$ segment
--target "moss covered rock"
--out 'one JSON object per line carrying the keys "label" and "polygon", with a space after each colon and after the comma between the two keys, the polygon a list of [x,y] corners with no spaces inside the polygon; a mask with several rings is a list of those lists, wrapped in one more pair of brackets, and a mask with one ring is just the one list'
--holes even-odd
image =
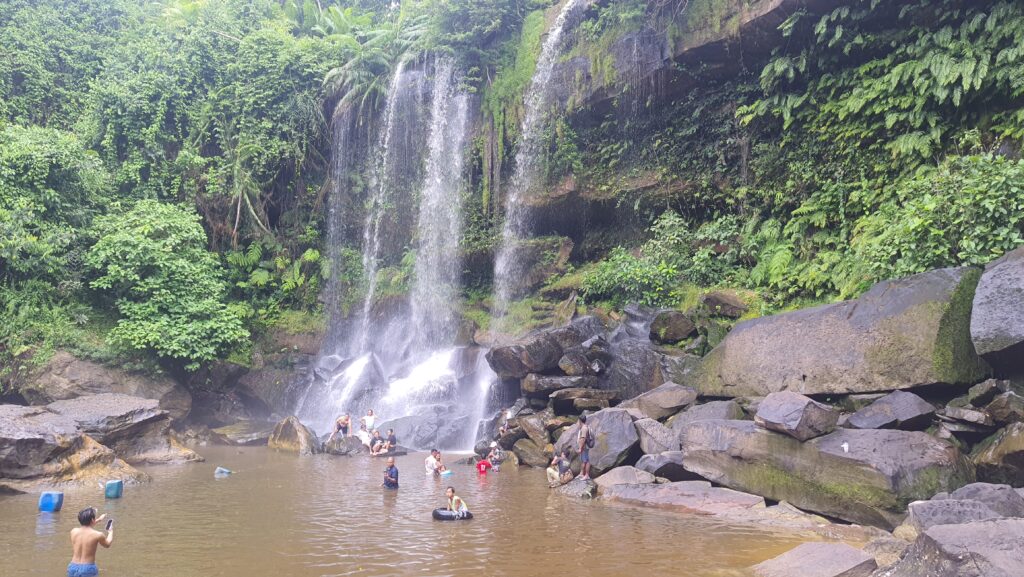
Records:
{"label": "moss covered rock", "polygon": [[970,334],[971,304],[980,273],[979,269],[965,267],[936,270],[897,280],[881,282],[858,299],[746,321],[738,324],[684,381],[704,395],[731,397],[764,395],[785,389],[805,394],[846,394],[896,390],[937,383],[968,384],[982,380],[988,373],[988,367],[975,353]]}
{"label": "moss covered rock", "polygon": [[803,443],[788,436],[762,429],[749,421],[706,420],[689,423],[681,434],[684,467],[689,471],[727,487],[790,503],[800,508],[857,523],[892,529],[903,519],[909,502],[929,498],[937,492],[954,490],[974,480],[974,470],[969,461],[952,445],[923,433],[892,430],[838,430],[828,435]]}
{"label": "moss covered rock", "polygon": [[292,452],[302,455],[316,454],[321,452],[321,446],[314,432],[303,424],[295,416],[289,416],[276,426],[268,441],[268,447],[279,451]]}

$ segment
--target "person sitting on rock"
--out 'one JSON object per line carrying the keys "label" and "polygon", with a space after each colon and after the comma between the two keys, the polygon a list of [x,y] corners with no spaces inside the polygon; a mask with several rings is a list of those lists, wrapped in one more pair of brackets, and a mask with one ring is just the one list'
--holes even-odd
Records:
{"label": "person sitting on rock", "polygon": [[385,442],[386,447],[385,452],[388,452],[393,450],[398,446],[397,437],[396,437],[393,429],[389,429]]}
{"label": "person sitting on rock", "polygon": [[573,478],[573,473],[571,469],[571,461],[567,450],[563,450],[560,454],[556,454],[546,472],[549,486],[553,488],[570,482]]}
{"label": "person sitting on rock", "polygon": [[399,477],[399,472],[396,466],[394,457],[389,457],[387,461],[387,466],[384,473],[384,479],[383,486],[388,489],[399,489],[398,479]]}
{"label": "person sitting on rock", "polygon": [[459,497],[457,496],[453,487],[449,486],[445,492],[448,502],[447,509],[457,513],[461,516],[464,516],[469,513],[468,507],[464,501]]}
{"label": "person sitting on rock", "polygon": [[374,455],[378,455],[387,451],[384,448],[385,440],[381,436],[379,430],[374,429],[370,444],[371,454]]}
{"label": "person sitting on rock", "polygon": [[359,430],[356,434],[356,436],[364,446],[371,447],[371,436],[367,429],[365,425],[361,425]]}

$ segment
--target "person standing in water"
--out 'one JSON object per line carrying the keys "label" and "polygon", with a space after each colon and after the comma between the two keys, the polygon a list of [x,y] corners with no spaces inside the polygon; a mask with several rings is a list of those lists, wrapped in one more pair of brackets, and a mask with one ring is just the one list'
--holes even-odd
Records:
{"label": "person standing in water", "polygon": [[424,463],[425,469],[425,473],[429,475],[438,475],[440,472],[439,451],[436,449],[431,449],[430,454],[425,459]]}
{"label": "person standing in water", "polygon": [[112,545],[114,534],[111,520],[108,524],[105,533],[95,529],[96,525],[107,519],[105,514],[97,518],[97,509],[90,507],[79,512],[78,517],[80,527],[72,529],[70,534],[73,550],[73,556],[67,570],[68,577],[91,577],[99,575],[99,571],[95,562],[97,549],[101,544],[104,548],[108,548]]}
{"label": "person standing in water", "polygon": [[446,496],[448,500],[447,509],[456,513],[462,516],[464,516],[469,513],[468,507],[464,501],[459,497],[457,496],[453,487],[449,486],[446,490]]}
{"label": "person standing in water", "polygon": [[580,426],[578,431],[577,440],[577,449],[581,459],[582,467],[580,479],[589,480],[590,466],[589,450],[593,444],[592,432],[587,424],[587,419],[586,415],[581,415],[579,419]]}
{"label": "person standing in water", "polygon": [[383,486],[388,489],[398,489],[399,485],[398,481],[399,477],[399,472],[396,466],[394,457],[389,457],[387,461],[387,466],[385,470]]}

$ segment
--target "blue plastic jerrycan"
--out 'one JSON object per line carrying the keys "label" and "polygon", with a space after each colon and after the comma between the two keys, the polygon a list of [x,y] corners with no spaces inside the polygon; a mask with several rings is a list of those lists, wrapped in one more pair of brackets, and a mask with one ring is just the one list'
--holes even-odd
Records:
{"label": "blue plastic jerrycan", "polygon": [[123,494],[124,484],[122,480],[110,480],[112,481],[107,481],[104,487],[104,493],[106,498],[113,499],[121,498]]}
{"label": "blue plastic jerrycan", "polygon": [[51,491],[41,493],[38,505],[39,511],[44,512],[57,512],[61,510],[63,503],[64,496],[63,492]]}

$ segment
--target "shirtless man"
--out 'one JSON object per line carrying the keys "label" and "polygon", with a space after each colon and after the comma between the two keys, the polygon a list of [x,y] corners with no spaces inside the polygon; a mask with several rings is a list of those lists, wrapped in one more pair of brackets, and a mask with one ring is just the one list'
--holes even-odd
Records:
{"label": "shirtless man", "polygon": [[97,518],[97,509],[90,507],[79,512],[78,517],[81,527],[72,529],[70,535],[73,548],[73,557],[68,566],[67,577],[90,577],[97,576],[99,572],[95,562],[97,548],[100,544],[105,548],[109,548],[112,544],[114,535],[112,525],[104,533],[95,529],[96,525],[106,520],[105,514]]}

